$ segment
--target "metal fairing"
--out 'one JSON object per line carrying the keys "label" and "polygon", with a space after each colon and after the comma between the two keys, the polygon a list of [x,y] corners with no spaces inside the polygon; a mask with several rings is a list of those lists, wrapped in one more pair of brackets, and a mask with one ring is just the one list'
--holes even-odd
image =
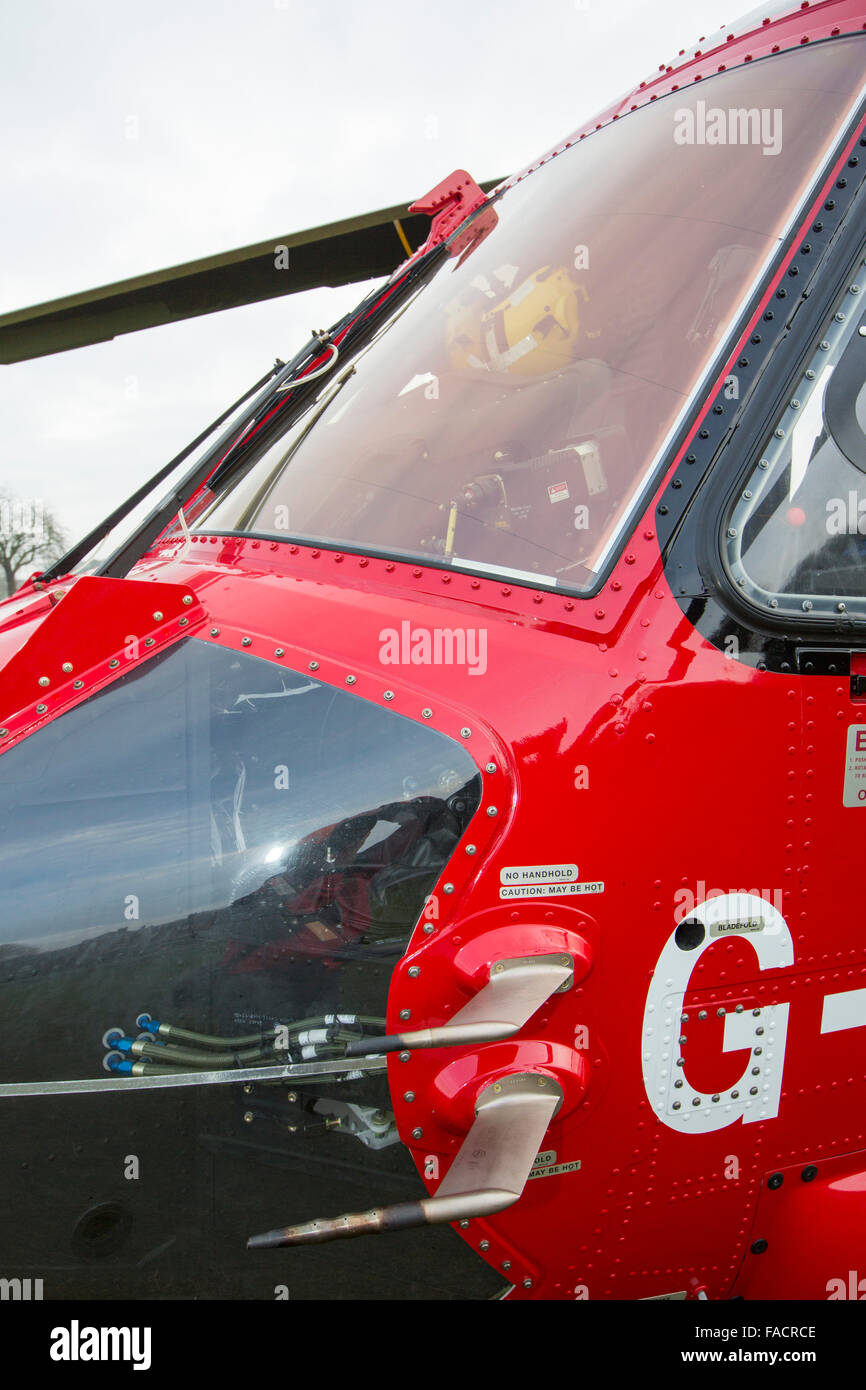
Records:
{"label": "metal fairing", "polygon": [[[426,1261],[439,1272],[435,1296],[485,1295],[494,1287],[517,1299],[641,1299],[704,1291],[711,1297],[821,1298],[855,1266],[866,1223],[861,1195],[866,1156],[866,947],[860,923],[863,823],[842,798],[847,727],[866,723],[866,707],[849,682],[853,651],[866,649],[862,628],[760,623],[726,585],[713,546],[725,500],[848,267],[855,246],[837,235],[860,193],[866,139],[861,126],[849,132],[816,200],[749,312],[723,371],[689,426],[599,592],[589,599],[404,561],[248,536],[199,535],[152,551],[127,580],[77,580],[36,629],[26,604],[6,604],[0,638],[18,651],[4,671],[3,752],[124,673],[110,664],[132,631],[144,639],[165,619],[168,646],[187,615],[198,642],[263,659],[444,735],[470,756],[481,780],[481,799],[389,979],[386,1032],[446,1025],[485,983],[494,962],[560,953],[574,962],[574,976],[512,1037],[479,1045],[391,1052],[386,1067],[398,1133],[419,1171],[413,1187],[396,1167],[347,1181],[379,1204],[425,1187],[434,1195],[467,1134],[480,1093],[503,1077],[532,1074],[556,1084],[562,1097],[520,1200],[497,1214],[455,1222],[455,1230],[497,1277],[485,1285],[447,1230],[387,1237],[371,1252],[363,1241],[274,1257],[240,1250],[241,1237],[273,1224],[286,1200],[288,1172],[299,1209],[311,1168],[293,1160],[291,1141],[242,1127],[237,1085],[136,1093],[136,1080],[101,1097],[0,1095],[0,1114],[27,1128],[40,1201],[49,1212],[57,1199],[45,1123],[70,1134],[98,1125],[106,1136],[95,1167],[61,1180],[74,1191],[62,1211],[73,1225],[86,1205],[146,1206],[163,1187],[116,1182],[110,1164],[148,1144],[154,1170],[171,1169],[167,1218],[200,1251],[194,1274],[172,1267],[163,1290],[270,1297],[275,1280],[317,1296],[364,1297],[403,1294]],[[793,15],[724,45],[726,62],[864,27],[862,3],[829,3]],[[486,666],[382,661],[384,631],[485,631]],[[134,1269],[120,1254],[109,1272],[118,1295],[144,1287],[142,1271],[174,1237],[150,1215]],[[97,641],[60,621],[92,584],[104,635]],[[40,698],[51,660],[71,662],[79,688]],[[532,889],[532,866],[568,866],[557,891]],[[730,411],[721,387],[735,364],[745,388]],[[74,1288],[103,1289],[85,1250]],[[7,1216],[21,1269],[31,1268],[25,1237]],[[383,1247],[394,1240],[403,1252],[392,1266]],[[739,637],[738,658],[725,653],[727,633]],[[688,81],[707,56],[686,58]],[[670,68],[652,90],[670,90]],[[129,657],[146,669],[151,651]]]}

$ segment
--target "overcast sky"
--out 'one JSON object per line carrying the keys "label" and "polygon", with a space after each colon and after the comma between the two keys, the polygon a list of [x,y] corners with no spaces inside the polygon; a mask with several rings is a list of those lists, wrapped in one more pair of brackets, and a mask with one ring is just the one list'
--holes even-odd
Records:
{"label": "overcast sky", "polygon": [[[462,166],[480,182],[518,169],[673,55],[747,10],[748,0],[659,0],[444,0],[398,6],[383,0],[43,0],[1,0],[0,313],[217,252],[413,199]],[[51,507],[71,541],[96,522],[281,357],[288,358],[316,327],[327,326],[361,297],[362,286],[310,292],[117,338],[111,342],[0,369],[0,486]]]}

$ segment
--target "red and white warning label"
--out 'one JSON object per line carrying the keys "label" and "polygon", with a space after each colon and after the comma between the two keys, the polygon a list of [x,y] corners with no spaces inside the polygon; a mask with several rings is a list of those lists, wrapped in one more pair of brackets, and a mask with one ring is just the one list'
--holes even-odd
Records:
{"label": "red and white warning label", "polygon": [[847,807],[866,807],[866,724],[849,725],[847,732],[846,758],[843,791],[843,805]]}

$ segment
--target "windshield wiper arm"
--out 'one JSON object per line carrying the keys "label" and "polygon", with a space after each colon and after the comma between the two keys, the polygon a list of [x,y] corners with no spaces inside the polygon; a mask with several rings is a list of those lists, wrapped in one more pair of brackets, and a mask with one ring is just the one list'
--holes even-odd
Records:
{"label": "windshield wiper arm", "polygon": [[[111,555],[96,573],[106,577],[124,577],[206,481],[216,488],[263,444],[266,448],[275,434],[284,432],[318,390],[323,376],[317,371],[309,372],[310,384],[307,388],[305,372],[322,354],[322,334],[314,334],[306,345],[281,372],[278,380],[253,402],[251,410],[180,480],[176,488],[154,508],[135,531]],[[340,357],[356,351],[388,319],[405,298],[448,254],[445,242],[434,247],[392,283],[380,285],[326,334],[331,343],[339,339]],[[259,433],[271,414],[274,425]],[[291,392],[283,390],[289,382],[295,387]],[[249,429],[258,420],[258,429]],[[332,354],[330,366],[336,361]]]}

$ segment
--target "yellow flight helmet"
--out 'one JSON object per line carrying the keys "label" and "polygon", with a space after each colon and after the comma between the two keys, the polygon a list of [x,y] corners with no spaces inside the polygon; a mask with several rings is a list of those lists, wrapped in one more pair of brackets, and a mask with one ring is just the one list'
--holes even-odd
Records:
{"label": "yellow flight helmet", "polygon": [[452,366],[515,375],[540,375],[560,370],[572,362],[577,354],[579,331],[579,298],[587,299],[585,288],[575,283],[566,269],[547,266],[535,271],[495,305],[489,285],[477,295],[462,298],[454,304],[449,315],[448,346]]}

